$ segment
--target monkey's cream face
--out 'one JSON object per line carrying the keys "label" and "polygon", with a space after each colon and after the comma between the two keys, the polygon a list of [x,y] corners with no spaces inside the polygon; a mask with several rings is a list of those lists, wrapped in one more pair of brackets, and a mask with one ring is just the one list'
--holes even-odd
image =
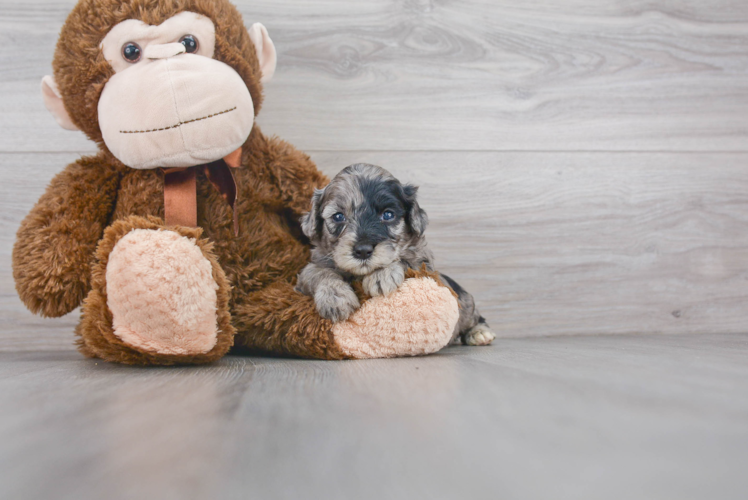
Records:
{"label": "monkey's cream face", "polygon": [[98,105],[98,119],[104,142],[113,155],[126,165],[137,170],[160,167],[190,167],[221,159],[242,146],[250,134],[254,120],[254,105],[248,89],[241,77],[233,68],[213,58],[215,46],[215,26],[209,18],[192,12],[182,12],[158,26],[150,26],[138,20],[127,20],[115,26],[102,41],[101,46],[104,56],[115,71],[103,89]]}

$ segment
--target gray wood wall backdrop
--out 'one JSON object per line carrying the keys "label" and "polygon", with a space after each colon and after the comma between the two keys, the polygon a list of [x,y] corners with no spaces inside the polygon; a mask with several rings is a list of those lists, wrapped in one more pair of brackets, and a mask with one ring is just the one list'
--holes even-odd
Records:
{"label": "gray wood wall backdrop", "polygon": [[[277,75],[266,87],[266,102],[258,122],[266,133],[279,135],[311,154],[322,170],[331,175],[351,162],[366,161],[385,166],[401,179],[421,185],[421,199],[433,222],[428,232],[441,269],[473,291],[484,314],[502,337],[576,334],[745,332],[748,319],[748,2],[744,0],[566,0],[562,2],[490,0],[455,1],[243,0],[237,2],[247,24],[260,20],[267,26],[280,54]],[[77,313],[57,320],[40,319],[27,312],[15,295],[9,264],[15,230],[54,174],[93,146],[81,134],[62,131],[45,110],[39,94],[39,79],[49,72],[56,36],[75,0],[0,0],[0,279],[0,350],[70,349]]]}

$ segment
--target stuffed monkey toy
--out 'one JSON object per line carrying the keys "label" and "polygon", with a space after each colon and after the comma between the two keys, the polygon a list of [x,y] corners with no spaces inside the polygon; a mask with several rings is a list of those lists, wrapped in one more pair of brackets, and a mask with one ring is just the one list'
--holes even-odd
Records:
{"label": "stuffed monkey toy", "polygon": [[13,252],[13,272],[19,296],[31,311],[49,317],[63,316],[82,304],[77,343],[82,354],[114,362],[161,365],[211,362],[225,355],[233,345],[267,353],[321,359],[392,357],[433,353],[448,343],[458,319],[458,305],[451,292],[426,272],[412,272],[396,293],[368,299],[347,321],[333,323],[318,316],[312,299],[293,291],[298,271],[309,261],[310,246],[300,229],[299,218],[308,211],[313,191],[327,182],[308,157],[280,139],[265,137],[254,123],[262,101],[262,84],[272,76],[276,63],[275,48],[265,28],[259,23],[247,30],[237,9],[226,0],[80,0],[63,26],[54,57],[54,75],[43,78],[42,91],[45,105],[63,128],[82,131],[98,145],[98,154],[77,160],[57,175],[19,228]]}

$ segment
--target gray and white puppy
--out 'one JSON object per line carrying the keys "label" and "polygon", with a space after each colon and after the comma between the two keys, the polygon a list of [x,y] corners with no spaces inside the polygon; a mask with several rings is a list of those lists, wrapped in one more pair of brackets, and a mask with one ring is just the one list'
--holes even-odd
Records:
{"label": "gray and white puppy", "polygon": [[[387,295],[403,284],[406,268],[420,269],[424,263],[429,270],[434,270],[434,259],[423,235],[429,219],[416,200],[417,186],[403,185],[384,168],[368,164],[355,164],[345,168],[324,189],[316,190],[312,200],[311,211],[301,218],[301,228],[313,245],[311,262],[299,274],[296,289],[300,292],[313,297],[320,316],[335,321],[343,321],[361,306],[350,284],[354,279],[361,278],[364,291],[372,296]],[[456,292],[460,306],[460,317],[453,336],[453,341],[460,337],[463,343],[469,345],[487,345],[496,337],[476,308],[473,297],[450,278],[441,274],[443,282]]]}

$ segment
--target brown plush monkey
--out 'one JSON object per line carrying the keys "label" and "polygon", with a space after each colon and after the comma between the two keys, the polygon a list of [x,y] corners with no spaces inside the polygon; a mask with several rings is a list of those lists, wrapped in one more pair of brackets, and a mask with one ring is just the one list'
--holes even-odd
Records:
{"label": "brown plush monkey", "polygon": [[448,290],[424,273],[412,273],[399,290],[388,296],[370,299],[347,321],[334,324],[318,316],[312,299],[293,291],[296,275],[309,260],[309,248],[299,228],[299,217],[308,210],[314,188],[327,183],[308,157],[281,140],[264,136],[254,122],[262,100],[262,83],[275,71],[275,49],[264,27],[257,23],[247,30],[237,9],[225,0],[80,0],[62,29],[54,59],[54,76],[42,81],[44,103],[64,128],[82,131],[100,147],[97,155],[80,159],[58,174],[20,227],[13,253],[14,276],[20,297],[31,311],[47,316],[62,316],[83,303],[78,346],[85,355],[130,364],[202,363],[218,359],[234,344],[264,352],[327,359],[414,355],[434,352],[447,344],[458,317],[457,302]]}

